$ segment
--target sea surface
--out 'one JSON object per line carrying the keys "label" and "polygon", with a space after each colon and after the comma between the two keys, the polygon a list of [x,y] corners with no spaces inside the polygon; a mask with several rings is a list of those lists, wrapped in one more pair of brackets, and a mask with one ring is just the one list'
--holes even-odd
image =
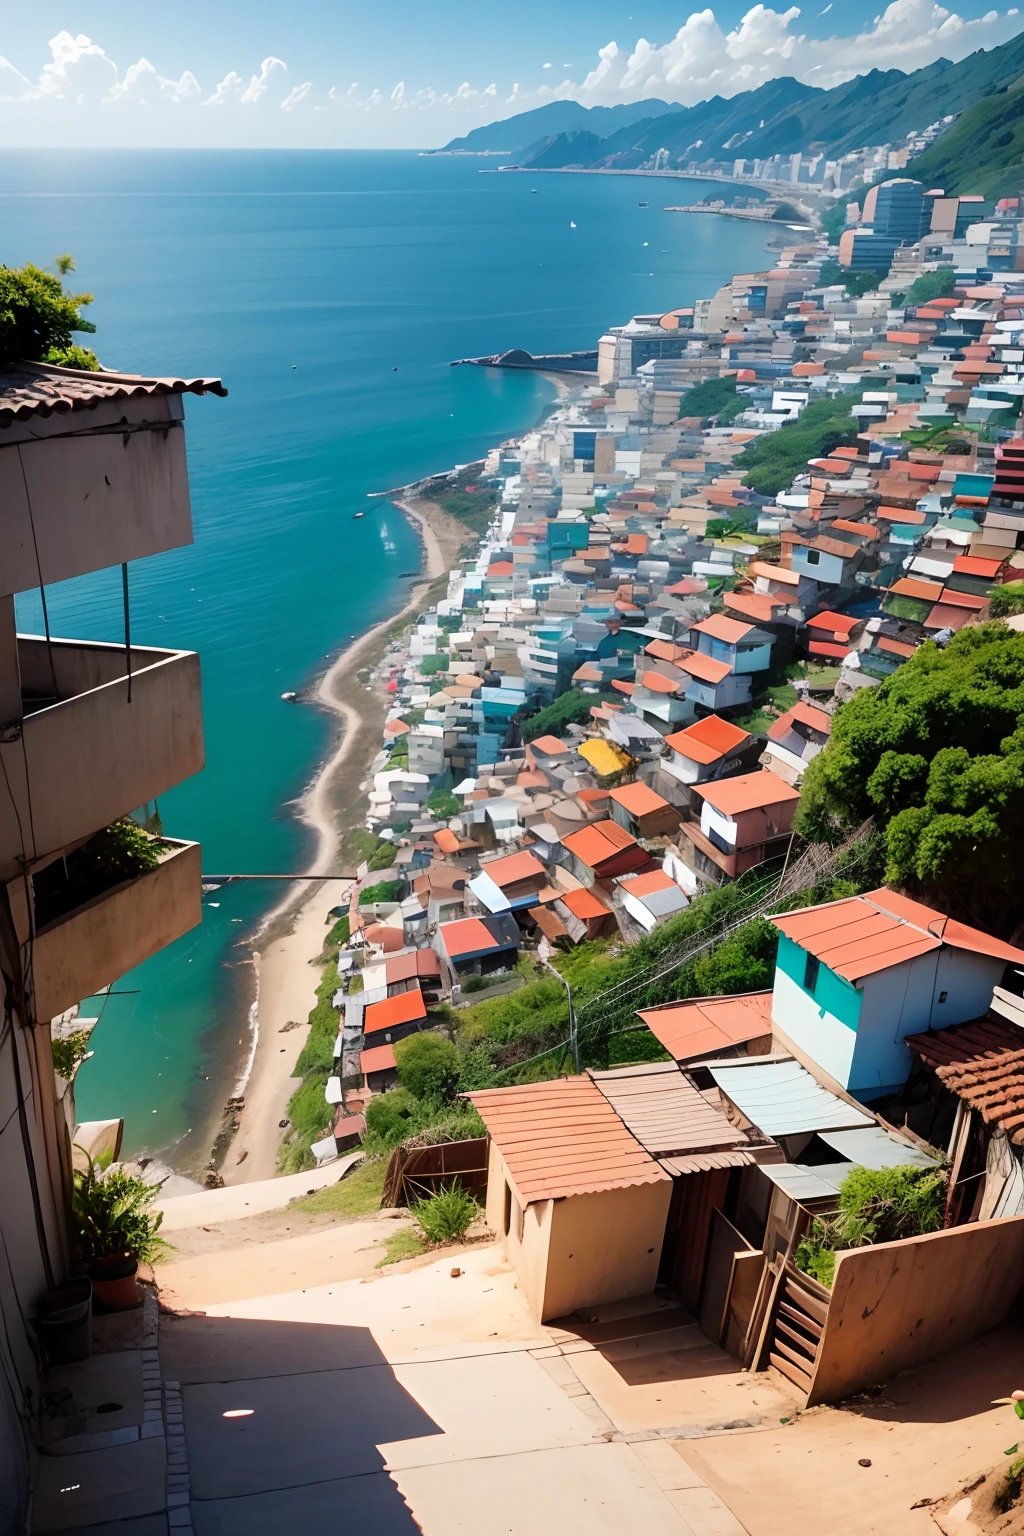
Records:
{"label": "sea surface", "polygon": [[[366,495],[480,456],[497,441],[531,427],[553,398],[553,387],[529,373],[449,367],[451,359],[520,347],[542,353],[593,347],[602,330],[638,312],[664,311],[710,293],[733,272],[765,265],[766,230],[740,221],[661,211],[678,187],[629,177],[500,174],[493,159],[431,158],[408,152],[5,152],[0,159],[0,263],[46,265],[66,250],[77,258],[76,289],[93,293],[94,346],[105,365],[125,372],[222,376],[229,398],[185,397],[195,544],[131,567],[132,637],[139,644],[196,649],[202,660],[207,767],[159,802],[166,833],[201,840],[206,872],[301,872],[313,846],[293,810],[327,748],[331,724],[316,708],[284,703],[279,695],[310,683],[353,636],[400,608],[419,562],[419,543],[400,513]],[[160,1153],[185,1172],[204,1163],[212,1125],[249,1052],[247,939],[283,893],[280,885],[252,882],[207,893],[203,925],[82,1007],[100,1022],[75,1087],[80,1119],[126,1117],[126,1151]],[[119,570],[47,588],[54,634],[123,640]],[[41,630],[38,596],[19,599],[20,627]]]}

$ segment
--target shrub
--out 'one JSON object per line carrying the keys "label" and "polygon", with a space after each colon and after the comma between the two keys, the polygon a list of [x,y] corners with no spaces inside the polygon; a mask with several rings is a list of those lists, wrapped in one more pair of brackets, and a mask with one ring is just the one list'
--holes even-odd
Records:
{"label": "shrub", "polygon": [[412,1132],[418,1107],[414,1096],[403,1087],[372,1097],[366,1107],[365,1114],[368,1133],[376,1140],[389,1147],[396,1146]]}
{"label": "shrub", "polygon": [[337,919],[327,935],[325,945],[329,947],[334,945],[343,946],[347,944],[350,936],[350,919],[347,913]]}
{"label": "shrub", "polygon": [[990,612],[994,618],[1018,614],[1024,611],[1024,582],[1016,581],[994,587],[990,595]]}
{"label": "shrub", "polygon": [[442,1103],[450,1103],[458,1089],[460,1070],[459,1052],[453,1042],[444,1036],[432,1031],[425,1031],[407,1037],[395,1046],[395,1059],[399,1083],[418,1099]]}
{"label": "shrub", "polygon": [[375,884],[364,888],[360,893],[359,902],[360,906],[378,903],[399,902],[405,884],[402,880],[380,881]]}
{"label": "shrub", "polygon": [[436,789],[427,796],[424,803],[425,809],[431,812],[437,819],[447,819],[459,814],[461,808],[458,798],[448,789]]}
{"label": "shrub", "polygon": [[452,1242],[463,1236],[479,1212],[479,1206],[473,1196],[457,1184],[453,1183],[427,1199],[416,1202],[412,1207],[412,1214],[429,1242],[436,1244]]}
{"label": "shrub", "polygon": [[73,1176],[72,1205],[79,1251],[82,1258],[88,1261],[128,1253],[141,1262],[153,1262],[168,1251],[169,1245],[158,1236],[164,1213],[148,1210],[159,1193],[159,1186],[147,1184],[143,1177],[127,1173],[123,1168],[115,1167],[101,1173],[90,1157],[86,1171],[75,1171]]}
{"label": "shrub", "polygon": [[380,844],[368,861],[368,867],[370,871],[376,871],[393,868],[397,845],[385,839]]}
{"label": "shrub", "polygon": [[52,1040],[51,1047],[53,1062],[55,1071],[68,1082],[72,1080],[78,1067],[89,1052],[89,1042],[90,1030],[81,1030],[64,1037]]}
{"label": "shrub", "polygon": [[814,1218],[810,1231],[796,1248],[796,1266],[830,1288],[833,1282],[836,1252],[846,1249],[897,1240],[938,1230],[942,1227],[947,1176],[942,1169],[905,1165],[879,1170],[853,1168],[840,1185],[837,1215],[833,1218]]}
{"label": "shrub", "polygon": [[[22,268],[0,267],[0,366],[7,366],[20,360],[31,360],[63,362],[72,347],[72,332],[95,332],[95,326],[81,316],[81,310],[93,301],[92,294],[66,294],[60,277],[28,263]],[[85,366],[99,367],[93,355],[74,347],[75,361],[71,366],[82,366],[80,358],[86,355],[93,361]],[[62,276],[75,265],[70,258],[57,258]]]}

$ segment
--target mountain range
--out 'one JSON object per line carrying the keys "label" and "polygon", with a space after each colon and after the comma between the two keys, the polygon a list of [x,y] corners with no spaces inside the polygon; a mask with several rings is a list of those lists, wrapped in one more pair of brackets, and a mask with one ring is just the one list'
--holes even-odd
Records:
{"label": "mountain range", "polygon": [[[447,151],[507,151],[522,165],[538,168],[636,168],[666,149],[669,166],[821,150],[832,158],[874,144],[891,143],[950,114],[964,113],[995,94],[1007,93],[1016,105],[1016,86],[1024,81],[1024,38],[1023,34],[996,48],[977,51],[955,64],[943,58],[913,73],[874,70],[826,91],[783,76],[727,99],[717,96],[687,108],[652,100],[627,106],[585,108],[574,102],[557,102],[476,130],[444,147]],[[1007,169],[994,141],[1010,130],[990,136],[995,159],[992,168],[1001,174]]]}

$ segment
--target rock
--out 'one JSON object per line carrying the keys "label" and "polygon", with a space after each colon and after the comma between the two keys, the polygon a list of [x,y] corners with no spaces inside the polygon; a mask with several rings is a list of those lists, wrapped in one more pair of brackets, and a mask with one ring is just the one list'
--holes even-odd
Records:
{"label": "rock", "polygon": [[858,1465],[865,1468],[868,1468],[872,1466],[872,1461],[868,1458],[860,1458],[858,1461]]}
{"label": "rock", "polygon": [[462,1269],[456,1266],[452,1268],[450,1272],[451,1278],[459,1278],[463,1273]]}

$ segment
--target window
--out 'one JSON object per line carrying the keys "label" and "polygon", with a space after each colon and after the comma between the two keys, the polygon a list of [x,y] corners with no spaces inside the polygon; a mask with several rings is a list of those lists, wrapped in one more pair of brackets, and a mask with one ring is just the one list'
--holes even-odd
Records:
{"label": "window", "polygon": [[819,975],[820,963],[816,955],[806,954],[804,982],[804,989],[813,995]]}
{"label": "window", "polygon": [[806,563],[813,565],[820,563],[820,551],[813,549],[806,549]]}
{"label": "window", "polygon": [[512,1195],[511,1188],[506,1180],[504,1195],[504,1218],[503,1223],[505,1236],[509,1236],[511,1229]]}

